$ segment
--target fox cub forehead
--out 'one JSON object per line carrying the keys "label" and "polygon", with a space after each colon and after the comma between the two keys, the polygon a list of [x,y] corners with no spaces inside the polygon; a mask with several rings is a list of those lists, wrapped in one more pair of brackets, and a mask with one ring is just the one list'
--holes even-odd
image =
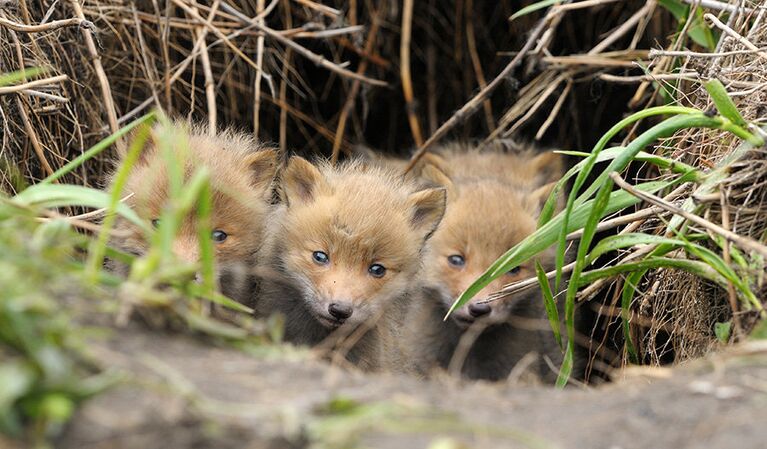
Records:
{"label": "fox cub forehead", "polygon": [[491,180],[472,183],[462,185],[459,194],[451,197],[443,220],[433,239],[435,245],[446,246],[445,250],[456,251],[466,251],[470,249],[483,252],[501,252],[511,247],[536,230],[537,208],[527,202],[523,193],[509,186]]}
{"label": "fox cub forehead", "polygon": [[403,259],[416,257],[426,239],[431,235],[441,219],[445,209],[445,191],[441,188],[418,189],[414,184],[403,180],[395,173],[385,169],[366,166],[356,161],[348,162],[334,168],[324,161],[314,165],[301,158],[293,157],[288,163],[281,177],[281,198],[287,207],[285,229],[298,241],[309,242],[340,253],[348,253],[349,258],[389,257]]}
{"label": "fox cub forehead", "polygon": [[434,239],[435,245],[444,246],[451,251],[466,251],[471,248],[478,252],[497,256],[535,231],[540,211],[561,176],[562,162],[560,156],[552,152],[535,153],[530,151],[508,153],[500,151],[480,151],[473,147],[452,146],[425,157],[417,173],[427,184],[444,186],[448,192],[448,205],[446,215]]}
{"label": "fox cub forehead", "polygon": [[132,168],[126,183],[126,193],[134,193],[136,201],[153,210],[162,208],[168,196],[169,168],[165,149],[170,148],[174,163],[183,164],[181,168],[186,183],[197,169],[204,168],[208,171],[213,192],[214,208],[218,203],[219,208],[226,208],[232,200],[246,207],[255,205],[269,190],[277,168],[277,154],[275,150],[263,147],[252,137],[228,129],[212,136],[205,127],[179,121],[168,124],[158,124],[153,127],[138,160]]}

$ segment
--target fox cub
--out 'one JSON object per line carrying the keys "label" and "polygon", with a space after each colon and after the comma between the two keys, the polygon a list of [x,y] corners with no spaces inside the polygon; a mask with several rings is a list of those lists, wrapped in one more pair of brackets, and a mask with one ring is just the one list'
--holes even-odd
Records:
{"label": "fox cub", "polygon": [[347,359],[362,369],[401,368],[401,324],[408,298],[420,270],[423,246],[438,226],[445,209],[445,192],[443,188],[418,189],[392,172],[377,168],[365,167],[355,160],[335,168],[326,163],[314,165],[299,157],[292,157],[281,175],[280,186],[281,202],[271,222],[264,262],[275,271],[263,280],[256,307],[257,315],[266,316],[278,312],[285,316],[285,339],[293,343],[315,346],[322,343],[344,351]]}
{"label": "fox cub", "polygon": [[[263,149],[252,137],[232,131],[226,131],[211,137],[205,127],[178,122],[166,126],[157,124],[151,131],[149,140],[128,176],[122,196],[128,196],[127,202],[140,217],[157,225],[162,212],[169,204],[169,174],[166,160],[156,144],[157,137],[164,135],[174,145],[172,150],[177,161],[186,161],[183,170],[186,182],[198,167],[206,167],[210,174],[212,201],[211,221],[218,281],[223,293],[244,303],[250,299],[254,280],[246,274],[255,263],[261,247],[270,206],[271,188],[277,166],[277,153],[271,149]],[[195,207],[184,220],[172,245],[173,252],[181,260],[194,263],[200,259]],[[137,227],[124,219],[118,219],[116,226],[120,236],[112,241],[114,246],[135,255],[144,255],[148,248],[147,236]]]}
{"label": "fox cub", "polygon": [[[539,154],[529,151],[513,154],[498,148],[482,151],[454,144],[435,154],[429,154],[422,165],[421,177],[431,184],[445,186],[448,196],[448,203],[443,221],[425,248],[422,297],[413,299],[405,333],[405,341],[417,370],[425,374],[437,367],[457,369],[467,378],[495,380],[505,379],[518,362],[529,352],[548,357],[556,363],[562,357],[546,321],[544,302],[538,287],[492,303],[483,302],[489,294],[502,288],[505,284],[535,276],[535,260],[530,260],[488,285],[467,304],[453,312],[447,321],[442,322],[446,312],[463,291],[506,251],[534,232],[540,210],[562,173],[562,162],[557,154],[548,152]],[[549,381],[551,370],[540,356],[532,365],[534,376]],[[536,257],[547,270],[553,268],[554,257],[552,248]]]}

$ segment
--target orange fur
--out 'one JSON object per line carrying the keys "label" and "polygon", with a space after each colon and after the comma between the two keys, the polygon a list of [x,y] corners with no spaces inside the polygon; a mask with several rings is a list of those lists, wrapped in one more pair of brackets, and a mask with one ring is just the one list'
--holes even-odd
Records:
{"label": "orange fur", "polygon": [[[414,277],[421,265],[421,249],[441,219],[445,205],[444,189],[416,190],[415,186],[403,181],[394,173],[353,162],[334,168],[324,163],[315,166],[300,158],[293,157],[281,177],[282,206],[275,215],[275,221],[271,229],[270,250],[267,261],[279,274],[283,281],[266,282],[259,311],[263,316],[278,311],[286,314],[286,339],[298,343],[315,345],[336,330],[341,334],[363,325],[372,326],[371,337],[356,346],[358,352],[349,358],[363,366],[371,368],[381,365],[382,347],[385,333],[391,334],[390,319],[409,292]],[[352,310],[351,316],[338,321],[329,310],[330,304],[342,304]],[[385,275],[376,278],[368,270],[375,264],[385,267]],[[317,250],[327,255],[329,261],[323,265],[312,258]]]}
{"label": "orange fur", "polygon": [[[211,228],[227,233],[226,240],[214,243],[217,266],[221,269],[249,267],[262,244],[267,216],[270,210],[269,198],[277,164],[277,156],[274,150],[262,148],[252,137],[227,130],[214,137],[209,135],[204,127],[177,122],[167,127],[156,125],[151,134],[155,140],[172,142],[172,149],[175,160],[183,163],[185,183],[196,169],[204,167],[209,171],[212,196]],[[168,207],[169,181],[166,160],[155,142],[149,141],[127,179],[123,195],[133,195],[126,201],[145,220],[159,219],[164,209]],[[173,244],[173,250],[177,257],[188,262],[197,262],[199,258],[196,212],[194,209],[183,221]],[[130,234],[114,242],[117,247],[138,255],[144,254],[148,248],[148,242],[141,230],[124,220],[118,220],[117,228]]]}

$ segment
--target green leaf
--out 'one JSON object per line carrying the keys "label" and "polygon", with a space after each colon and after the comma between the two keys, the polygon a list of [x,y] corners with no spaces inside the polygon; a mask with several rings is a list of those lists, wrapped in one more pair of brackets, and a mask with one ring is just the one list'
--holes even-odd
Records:
{"label": "green leaf", "polygon": [[43,68],[37,67],[28,68],[12,72],[6,74],[0,75],[0,87],[8,86],[24,80],[26,79],[35,77],[39,75],[47,72],[47,70]]}
{"label": "green leaf", "polygon": [[[687,30],[688,36],[696,43],[709,50],[713,51],[716,46],[716,40],[711,30],[707,27],[703,18],[703,12],[701,8],[697,8],[696,14]],[[689,19],[690,7],[678,0],[659,0],[659,4],[669,10],[678,22],[680,31],[685,28],[685,24]]]}
{"label": "green leaf", "polygon": [[735,105],[732,101],[720,80],[714,78],[707,81],[704,85],[709,94],[714,102],[719,113],[739,127],[746,127],[747,123],[740,113]]}
{"label": "green leaf", "polygon": [[731,333],[731,326],[732,324],[730,320],[725,322],[718,322],[714,324],[714,331],[717,338],[720,342],[725,344],[728,343]]}
{"label": "green leaf", "polygon": [[[106,216],[97,239],[92,245],[87,264],[90,279],[94,283],[98,281],[99,275],[104,261],[104,257],[110,233],[115,223],[116,217],[113,212],[121,205],[120,198],[131,171],[138,160],[141,153],[149,136],[149,126],[143,126],[132,143],[121,165],[114,176],[114,179],[110,190]],[[146,224],[142,229],[147,230]]]}
{"label": "green leaf", "polygon": [[573,340],[568,340],[564,356],[562,365],[555,384],[556,388],[564,388],[566,385],[572,373],[573,367],[574,353]]}
{"label": "green leaf", "polygon": [[674,246],[685,246],[686,242],[677,239],[669,238],[651,234],[637,233],[630,233],[606,237],[601,240],[592,250],[587,259],[586,265],[589,265],[605,253],[641,244],[660,244],[665,243]]}
{"label": "green leaf", "polygon": [[767,339],[767,320],[763,319],[757,324],[749,335],[749,339],[756,340],[762,340]]}
{"label": "green leaf", "polygon": [[8,410],[17,399],[23,396],[32,385],[36,375],[32,367],[27,364],[20,361],[10,360],[5,359],[0,367],[0,411]]}
{"label": "green leaf", "polygon": [[622,170],[636,153],[641,150],[648,144],[656,139],[651,137],[660,131],[659,127],[668,121],[665,121],[647,131],[634,141],[641,140],[640,145],[635,145],[631,152],[625,150],[615,157],[608,167],[582,194],[578,193],[595,165],[601,152],[610,140],[627,126],[641,119],[657,115],[667,114],[702,115],[697,109],[674,106],[660,106],[646,109],[633,114],[612,127],[600,139],[594,147],[588,158],[584,161],[584,165],[578,174],[571,190],[564,213],[563,225],[560,230],[556,255],[556,268],[555,289],[558,289],[561,279],[561,271],[564,264],[564,257],[566,246],[566,237],[569,218],[575,206],[589,198],[605,183],[610,172]]}
{"label": "green leaf", "polygon": [[638,270],[633,272],[625,279],[621,296],[621,317],[622,329],[624,337],[624,345],[628,354],[630,361],[635,364],[639,363],[639,359],[637,351],[632,338],[630,325],[631,311],[631,303],[638,285],[647,270]]}
{"label": "green leaf", "polygon": [[[666,169],[679,174],[687,174],[694,173],[695,175],[693,182],[701,182],[705,177],[706,174],[694,167],[672,159],[642,151],[635,156],[635,161],[650,163],[662,169]],[[612,147],[602,151],[599,156],[597,162],[613,159],[625,149],[625,147]],[[575,151],[569,151],[561,150],[554,152],[567,155],[584,157],[588,157],[590,153]],[[582,161],[577,165],[579,166],[584,162]]]}
{"label": "green leaf", "polygon": [[152,111],[129,124],[101,141],[82,154],[71,161],[49,176],[37,184],[49,184],[69,173],[86,162],[113,145],[116,141],[130,132],[135,128],[145,123],[149,126],[156,118],[156,113]]}
{"label": "green leaf", "polygon": [[[79,206],[99,209],[108,207],[110,203],[110,195],[103,191],[78,185],[58,184],[36,184],[28,188],[11,199],[15,203],[25,206],[49,208],[73,206]],[[147,224],[139,218],[133,210],[123,203],[119,203],[115,209],[116,212],[141,228],[148,229]]]}
{"label": "green leaf", "polygon": [[546,313],[556,340],[560,348],[564,350],[561,337],[559,316],[557,306],[550,287],[549,281],[544,270],[538,261],[536,261],[536,272],[543,296]]}
{"label": "green leaf", "polygon": [[541,1],[534,3],[523,8],[518,11],[512,15],[509,19],[511,21],[531,13],[548,7],[562,2],[562,0],[541,0]]}
{"label": "green leaf", "polygon": [[683,259],[660,257],[649,257],[636,262],[627,263],[593,270],[582,273],[579,279],[578,286],[587,285],[599,279],[607,277],[612,277],[622,273],[661,268],[671,268],[683,270],[702,278],[712,281],[723,287],[727,287],[727,280],[713,269],[705,262]]}
{"label": "green leaf", "polygon": [[[451,307],[449,313],[462,306],[467,302],[483,288],[495,279],[554,244],[564,220],[564,213],[561,213],[509,250],[495,262],[476,280],[466,289]],[[608,207],[604,210],[605,215],[624,209],[640,202],[637,198],[623,191],[611,192]],[[584,203],[572,212],[568,225],[568,233],[583,227],[593,206],[593,199]],[[654,192],[673,185],[674,181],[653,181],[635,186],[641,191]]]}
{"label": "green leaf", "polygon": [[201,187],[197,210],[197,218],[198,236],[200,251],[201,272],[203,280],[203,290],[211,295],[216,289],[215,273],[215,264],[213,242],[211,235],[212,229],[211,224],[212,202],[209,182],[207,182]]}

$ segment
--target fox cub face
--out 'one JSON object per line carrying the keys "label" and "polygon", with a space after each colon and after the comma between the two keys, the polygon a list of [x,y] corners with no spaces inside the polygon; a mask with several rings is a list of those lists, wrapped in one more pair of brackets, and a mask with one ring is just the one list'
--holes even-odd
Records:
{"label": "fox cub face", "polygon": [[[523,187],[498,178],[462,177],[458,175],[452,179],[442,170],[449,170],[451,160],[438,161],[440,169],[435,165],[428,164],[423,168],[421,176],[432,184],[445,186],[448,193],[448,203],[442,223],[428,243],[425,259],[424,279],[431,298],[436,298],[446,311],[467,287],[471,285],[484,271],[504,253],[536,230],[537,220],[540,210],[553,188],[554,183],[528,185]],[[530,260],[491,283],[483,289],[468,303],[450,315],[455,323],[464,328],[481,319],[490,324],[506,321],[517,297],[485,304],[481,303],[492,293],[501,289],[505,284],[535,276],[535,260]],[[544,267],[551,265],[554,256],[545,251],[537,257]],[[531,165],[541,163],[540,159],[558,157],[552,153],[539,156],[530,161]],[[440,157],[429,155],[432,160]],[[522,162],[519,158],[514,158],[517,163]]]}
{"label": "fox cub face", "polygon": [[[247,262],[260,247],[269,206],[270,187],[277,167],[277,156],[274,150],[260,148],[256,141],[247,136],[228,131],[210,137],[205,129],[180,123],[166,127],[159,125],[153,129],[146,147],[129,175],[123,193],[130,196],[127,201],[136,211],[138,215],[158,226],[163,210],[174,205],[169,204],[169,172],[165,157],[154,141],[157,136],[165,136],[164,140],[171,143],[175,161],[184,161],[183,170],[185,183],[199,167],[205,167],[210,175],[212,202],[211,225],[217,265],[221,266]],[[173,253],[182,260],[196,263],[199,259],[199,246],[197,230],[196,207],[185,217],[173,243]],[[118,226],[128,235],[117,242],[117,246],[137,255],[143,255],[148,250],[148,242],[141,231],[125,221],[120,221]]]}
{"label": "fox cub face", "polygon": [[355,326],[378,318],[389,303],[407,292],[410,282],[421,265],[421,253],[424,243],[435,230],[445,211],[445,191],[441,187],[418,191],[395,175],[380,169],[365,168],[355,161],[334,169],[325,164],[316,167],[300,157],[292,157],[282,176],[282,199],[285,204],[284,216],[280,223],[280,240],[284,242],[284,250],[279,257],[280,268],[300,292],[300,299],[314,318],[326,328],[334,329],[346,323]]}

